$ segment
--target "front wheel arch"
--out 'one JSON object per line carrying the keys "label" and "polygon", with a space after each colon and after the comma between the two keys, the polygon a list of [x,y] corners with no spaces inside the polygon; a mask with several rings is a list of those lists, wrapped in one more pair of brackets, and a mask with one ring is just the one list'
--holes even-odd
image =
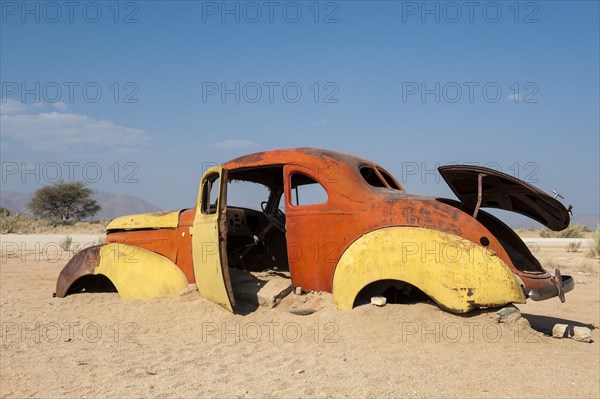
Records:
{"label": "front wheel arch", "polygon": [[185,289],[188,284],[187,278],[177,266],[167,258],[161,255],[142,248],[120,243],[111,243],[84,249],[75,255],[62,270],[57,281],[56,296],[61,298],[67,296],[72,285],[81,278],[90,275],[105,275],[116,288],[121,297],[125,299],[150,299],[173,296]]}

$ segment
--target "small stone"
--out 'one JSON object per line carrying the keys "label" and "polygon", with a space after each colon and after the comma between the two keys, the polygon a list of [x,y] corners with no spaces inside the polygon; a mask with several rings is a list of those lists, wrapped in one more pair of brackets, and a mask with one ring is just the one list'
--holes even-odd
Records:
{"label": "small stone", "polygon": [[280,301],[292,291],[292,286],[290,281],[286,279],[276,279],[268,281],[258,292],[257,295],[258,303],[259,305],[271,308],[275,307]]}
{"label": "small stone", "polygon": [[382,307],[386,305],[387,301],[386,297],[380,296],[376,296],[371,298],[371,304],[380,307]]}
{"label": "small stone", "polygon": [[591,331],[589,328],[585,327],[574,327],[573,330],[573,339],[577,341],[589,343],[592,342],[591,335]]}
{"label": "small stone", "polygon": [[522,317],[521,313],[519,309],[513,305],[509,305],[497,311],[496,313],[498,316],[498,323],[512,323],[518,320]]}
{"label": "small stone", "polygon": [[301,295],[302,293],[302,287],[295,287],[294,291],[295,295]]}
{"label": "small stone", "polygon": [[571,338],[577,341],[589,343],[592,342],[591,335],[591,330],[586,327],[575,327],[570,325],[564,324],[555,324],[552,330],[552,336],[556,338]]}
{"label": "small stone", "polygon": [[552,329],[552,337],[559,338],[569,338],[569,326],[566,324],[555,324]]}
{"label": "small stone", "polygon": [[296,374],[304,374],[305,372],[305,370],[301,369],[299,370],[298,371],[297,369]]}

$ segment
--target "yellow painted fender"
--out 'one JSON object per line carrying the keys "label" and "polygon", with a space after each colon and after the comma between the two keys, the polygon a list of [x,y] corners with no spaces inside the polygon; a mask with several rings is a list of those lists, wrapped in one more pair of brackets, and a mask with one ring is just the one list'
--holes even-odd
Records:
{"label": "yellow painted fender", "polygon": [[142,248],[118,243],[111,243],[100,247],[98,266],[94,267],[93,274],[101,274],[107,277],[113,284],[122,298],[127,299],[150,299],[173,296],[185,289],[189,283],[183,273],[175,264],[165,257]]}
{"label": "yellow painted fender", "polygon": [[111,221],[106,228],[106,231],[117,230],[137,230],[147,228],[174,228],[178,227],[180,211],[171,211],[167,212],[162,212],[142,214],[130,215],[118,217]]}
{"label": "yellow painted fender", "polygon": [[522,282],[494,252],[461,237],[432,229],[413,227],[390,227],[373,231],[359,238],[346,249],[336,267],[333,280],[333,297],[338,309],[351,309],[358,294],[365,286],[376,281],[389,279],[402,281],[411,284],[425,293],[441,307],[454,313],[464,313],[478,307],[489,307],[505,305],[511,303],[525,303],[525,297],[521,286]]}

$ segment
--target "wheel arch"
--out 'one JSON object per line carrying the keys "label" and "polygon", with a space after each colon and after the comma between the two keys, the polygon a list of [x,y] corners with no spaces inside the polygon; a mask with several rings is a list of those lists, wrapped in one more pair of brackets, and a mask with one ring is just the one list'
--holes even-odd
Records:
{"label": "wheel arch", "polygon": [[188,284],[187,279],[183,273],[175,264],[165,257],[142,248],[118,243],[112,243],[86,248],[75,255],[62,270],[57,280],[56,297],[64,297],[70,293],[69,289],[82,277],[94,275],[103,275],[112,283],[122,298],[127,299],[151,299],[172,296],[186,288]]}
{"label": "wheel arch", "polygon": [[351,309],[358,294],[364,287],[379,280],[398,280],[413,285],[427,295],[443,309],[456,313],[465,313],[478,307],[501,306],[510,303],[525,303],[525,298],[522,288],[522,282],[494,252],[459,236],[432,229],[420,227],[397,226],[378,229],[361,236],[344,251],[334,271],[332,293],[337,307],[341,309]]}

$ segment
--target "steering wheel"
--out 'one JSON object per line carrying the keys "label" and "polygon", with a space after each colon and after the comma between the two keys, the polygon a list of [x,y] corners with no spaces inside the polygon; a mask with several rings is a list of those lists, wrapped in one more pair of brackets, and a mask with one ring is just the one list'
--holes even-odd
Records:
{"label": "steering wheel", "polygon": [[285,220],[285,214],[278,208],[275,213],[270,213],[266,211],[266,207],[269,203],[266,201],[261,202],[261,203],[261,208],[263,213],[269,222],[271,224],[277,229],[285,233],[285,224],[280,220]]}

